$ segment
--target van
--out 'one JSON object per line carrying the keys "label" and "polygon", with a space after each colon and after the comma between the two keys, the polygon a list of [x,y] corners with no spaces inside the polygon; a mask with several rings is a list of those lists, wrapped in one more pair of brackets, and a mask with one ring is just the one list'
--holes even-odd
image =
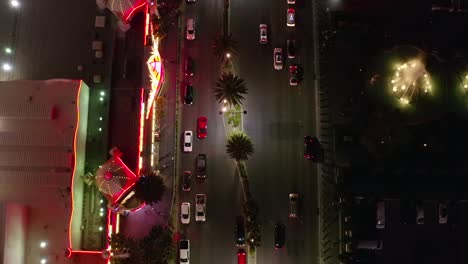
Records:
{"label": "van", "polygon": [[188,20],[187,18],[186,29],[186,36],[187,40],[194,40],[195,38],[195,22],[193,18],[189,18]]}

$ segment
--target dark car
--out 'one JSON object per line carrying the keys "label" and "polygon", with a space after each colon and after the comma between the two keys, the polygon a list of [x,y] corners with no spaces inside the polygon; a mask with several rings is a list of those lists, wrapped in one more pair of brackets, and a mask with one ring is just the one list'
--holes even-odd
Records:
{"label": "dark car", "polygon": [[185,67],[185,75],[188,76],[194,76],[195,64],[193,58],[192,59],[189,55],[187,58],[186,56]]}
{"label": "dark car", "polygon": [[245,233],[244,220],[242,216],[238,216],[236,219],[236,228],[235,233],[236,237],[236,245],[239,246],[244,246],[245,242]]}
{"label": "dark car", "polygon": [[284,247],[285,243],[285,235],[286,237],[285,230],[285,225],[281,223],[277,223],[275,226],[274,231],[275,249],[280,249]]}
{"label": "dark car", "polygon": [[287,50],[288,58],[295,58],[296,50],[295,40],[287,40]]}
{"label": "dark car", "polygon": [[190,191],[191,189],[191,185],[192,173],[189,171],[185,171],[183,172],[182,183],[182,187],[183,191]]}
{"label": "dark car", "polygon": [[318,161],[321,157],[321,149],[320,144],[317,138],[312,136],[305,136],[304,139],[304,158],[310,160],[314,161]]}
{"label": "dark car", "polygon": [[206,154],[199,154],[196,159],[196,177],[201,180],[204,180],[206,177],[207,156]]}
{"label": "dark car", "polygon": [[193,102],[193,86],[191,84],[187,84],[185,88],[184,95],[184,104],[189,105],[191,105]]}

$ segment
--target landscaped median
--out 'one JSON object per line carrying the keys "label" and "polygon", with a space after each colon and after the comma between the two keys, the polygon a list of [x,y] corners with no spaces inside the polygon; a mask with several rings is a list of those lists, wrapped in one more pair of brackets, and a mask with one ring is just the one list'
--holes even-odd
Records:
{"label": "landscaped median", "polygon": [[236,74],[231,53],[225,53],[228,55],[223,58],[220,72],[220,76],[213,90],[215,96],[221,106],[220,114],[222,114],[223,122],[227,139],[226,150],[227,154],[234,160],[237,172],[242,185],[243,195],[243,211],[246,229],[248,250],[248,263],[252,264],[256,262],[256,252],[255,248],[261,245],[261,225],[258,219],[258,207],[250,190],[247,168],[245,162],[254,152],[254,148],[253,143],[248,135],[244,132],[243,125],[243,119],[246,112],[243,110],[242,105],[244,99],[243,94],[247,93],[245,81]]}

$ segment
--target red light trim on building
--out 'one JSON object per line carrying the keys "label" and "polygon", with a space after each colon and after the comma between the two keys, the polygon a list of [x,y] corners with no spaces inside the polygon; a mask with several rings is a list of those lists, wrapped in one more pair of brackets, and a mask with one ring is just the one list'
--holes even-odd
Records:
{"label": "red light trim on building", "polygon": [[[76,159],[77,159],[76,150],[76,145],[78,134],[78,127],[80,120],[79,110],[80,100],[79,102],[80,97],[79,97],[81,90],[83,82],[81,79],[80,81],[76,98],[76,103],[77,119],[75,127],[74,140],[73,144],[74,162],[74,166],[77,164]],[[72,246],[72,241],[71,237],[72,229],[72,221],[74,210],[74,180],[76,172],[76,166],[73,170],[71,182],[71,212],[70,216],[68,232],[69,238],[69,247],[71,250]]]}
{"label": "red light trim on building", "polygon": [[140,106],[140,122],[139,139],[138,158],[138,165],[136,174],[139,175],[142,167],[143,165],[142,159],[143,145],[144,132],[145,118],[144,120],[145,112],[144,94],[144,90],[142,87],[141,91]]}
{"label": "red light trim on building", "polygon": [[146,14],[145,28],[144,41],[144,45],[146,46],[148,38],[150,31],[149,33],[150,25],[150,19],[149,8],[147,4],[146,7],[146,12],[145,16]]}
{"label": "red light trim on building", "polygon": [[156,40],[153,40],[153,44],[152,53],[150,57],[147,62],[148,68],[150,74],[151,82],[151,90],[147,102],[147,108],[146,119],[148,119],[151,112],[151,109],[157,94],[158,94],[164,80],[164,72],[163,68],[162,61],[158,48],[159,44],[159,40],[157,37]]}
{"label": "red light trim on building", "polygon": [[139,5],[133,8],[130,12],[126,17],[126,18],[124,19],[127,23],[129,19],[133,14],[134,12],[138,10],[142,7],[147,4],[145,0],[144,2],[143,2]]}

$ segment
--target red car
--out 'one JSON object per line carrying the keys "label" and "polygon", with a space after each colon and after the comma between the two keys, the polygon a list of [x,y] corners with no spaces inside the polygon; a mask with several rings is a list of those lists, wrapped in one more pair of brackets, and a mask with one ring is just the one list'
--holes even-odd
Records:
{"label": "red car", "polygon": [[246,253],[244,249],[239,249],[237,254],[238,258],[238,264],[247,264],[247,260],[246,260],[247,258]]}
{"label": "red car", "polygon": [[201,139],[202,139],[206,138],[207,134],[207,118],[203,116],[202,116],[198,118],[197,125],[197,137]]}

